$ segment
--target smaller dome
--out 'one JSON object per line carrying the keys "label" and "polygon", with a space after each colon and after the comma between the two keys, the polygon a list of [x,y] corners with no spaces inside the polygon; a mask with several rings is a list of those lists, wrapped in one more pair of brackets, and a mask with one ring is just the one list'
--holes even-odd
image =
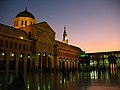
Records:
{"label": "smaller dome", "polygon": [[23,11],[17,14],[15,18],[20,17],[29,17],[35,19],[35,18],[31,13],[27,11],[27,9],[24,10],[26,11]]}

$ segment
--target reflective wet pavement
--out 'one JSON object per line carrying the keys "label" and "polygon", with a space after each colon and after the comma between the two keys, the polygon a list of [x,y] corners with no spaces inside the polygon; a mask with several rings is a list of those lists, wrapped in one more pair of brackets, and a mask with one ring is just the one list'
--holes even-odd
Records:
{"label": "reflective wet pavement", "polygon": [[[59,72],[55,73],[53,72],[49,73],[43,72],[45,73],[38,72],[24,73],[23,76],[24,76],[25,90],[120,90],[120,70],[118,71],[113,71],[105,70],[107,71],[102,71],[94,70],[96,71],[86,72],[82,72],[78,71],[72,72],[63,72],[65,73]],[[0,72],[0,90],[7,90],[8,86],[9,85],[10,85],[15,77],[15,76],[14,72],[10,72],[8,73],[4,72]],[[20,87],[16,90],[22,90]]]}

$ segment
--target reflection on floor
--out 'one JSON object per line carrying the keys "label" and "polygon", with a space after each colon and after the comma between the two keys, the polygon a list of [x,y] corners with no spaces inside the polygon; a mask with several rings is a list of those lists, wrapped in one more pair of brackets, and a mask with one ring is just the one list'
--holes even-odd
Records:
{"label": "reflection on floor", "polygon": [[[84,72],[77,72],[79,71],[73,72],[63,72],[65,73],[59,72],[53,72],[49,73],[45,72],[41,73],[42,72],[37,72],[23,73],[24,84],[24,86],[25,90],[74,90],[93,90],[94,87],[95,89],[96,90],[107,90],[107,89],[112,90],[114,89],[110,89],[113,88],[116,90],[120,89],[120,71],[109,71],[111,70],[102,71],[94,70],[96,71]],[[13,84],[13,80],[14,81],[16,76],[15,76],[14,72],[0,72],[0,90],[7,90],[9,85]],[[17,81],[18,85],[17,88],[21,87],[22,89],[20,90],[23,90],[21,82],[23,83],[22,81]],[[15,87],[15,83],[13,86]],[[20,78],[19,80],[21,80]]]}

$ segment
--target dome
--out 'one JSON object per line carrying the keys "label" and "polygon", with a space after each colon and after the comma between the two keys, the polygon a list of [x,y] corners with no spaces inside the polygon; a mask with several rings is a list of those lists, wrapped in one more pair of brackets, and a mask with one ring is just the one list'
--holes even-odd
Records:
{"label": "dome", "polygon": [[15,18],[20,17],[29,17],[35,19],[35,18],[31,13],[27,11],[27,8],[26,10],[21,12],[17,14]]}

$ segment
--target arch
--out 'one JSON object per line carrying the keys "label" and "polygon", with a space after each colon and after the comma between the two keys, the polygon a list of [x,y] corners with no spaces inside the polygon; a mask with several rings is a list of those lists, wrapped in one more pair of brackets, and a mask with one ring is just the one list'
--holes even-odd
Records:
{"label": "arch", "polygon": [[52,56],[49,52],[48,57],[48,69],[50,70],[52,66],[51,63],[52,65]]}
{"label": "arch", "polygon": [[117,67],[120,68],[120,58],[117,58],[116,61]]}
{"label": "arch", "polygon": [[66,62],[66,68],[68,71],[69,67],[69,61],[67,57]]}
{"label": "arch", "polygon": [[16,64],[16,55],[14,51],[10,51],[8,56],[9,58],[9,69],[11,70],[15,70]]}
{"label": "arch", "polygon": [[22,70],[23,72],[24,68],[24,53],[22,52],[20,52],[18,65],[18,70]]}
{"label": "arch", "polygon": [[98,67],[96,66],[98,65],[97,60],[95,60],[93,61],[94,67]]}
{"label": "arch", "polygon": [[62,58],[60,56],[59,61],[59,69],[62,70]]}
{"label": "arch", "polygon": [[42,56],[42,66],[43,70],[46,70],[47,68],[47,53],[44,52]]}
{"label": "arch", "polygon": [[31,69],[31,55],[29,53],[27,56],[27,71],[29,72]]}
{"label": "arch", "polygon": [[94,64],[93,60],[90,60],[90,65],[92,68]]}
{"label": "arch", "polygon": [[65,59],[64,57],[61,63],[61,67],[63,68],[61,68],[64,72],[65,68]]}
{"label": "arch", "polygon": [[109,60],[108,59],[104,59],[104,67],[107,68],[109,67]]}
{"label": "arch", "polygon": [[102,68],[104,64],[103,60],[101,58],[99,62],[99,67]]}
{"label": "arch", "polygon": [[72,59],[70,57],[70,71],[72,68]]}
{"label": "arch", "polygon": [[0,50],[0,70],[5,70],[6,68],[6,52],[4,50]]}

